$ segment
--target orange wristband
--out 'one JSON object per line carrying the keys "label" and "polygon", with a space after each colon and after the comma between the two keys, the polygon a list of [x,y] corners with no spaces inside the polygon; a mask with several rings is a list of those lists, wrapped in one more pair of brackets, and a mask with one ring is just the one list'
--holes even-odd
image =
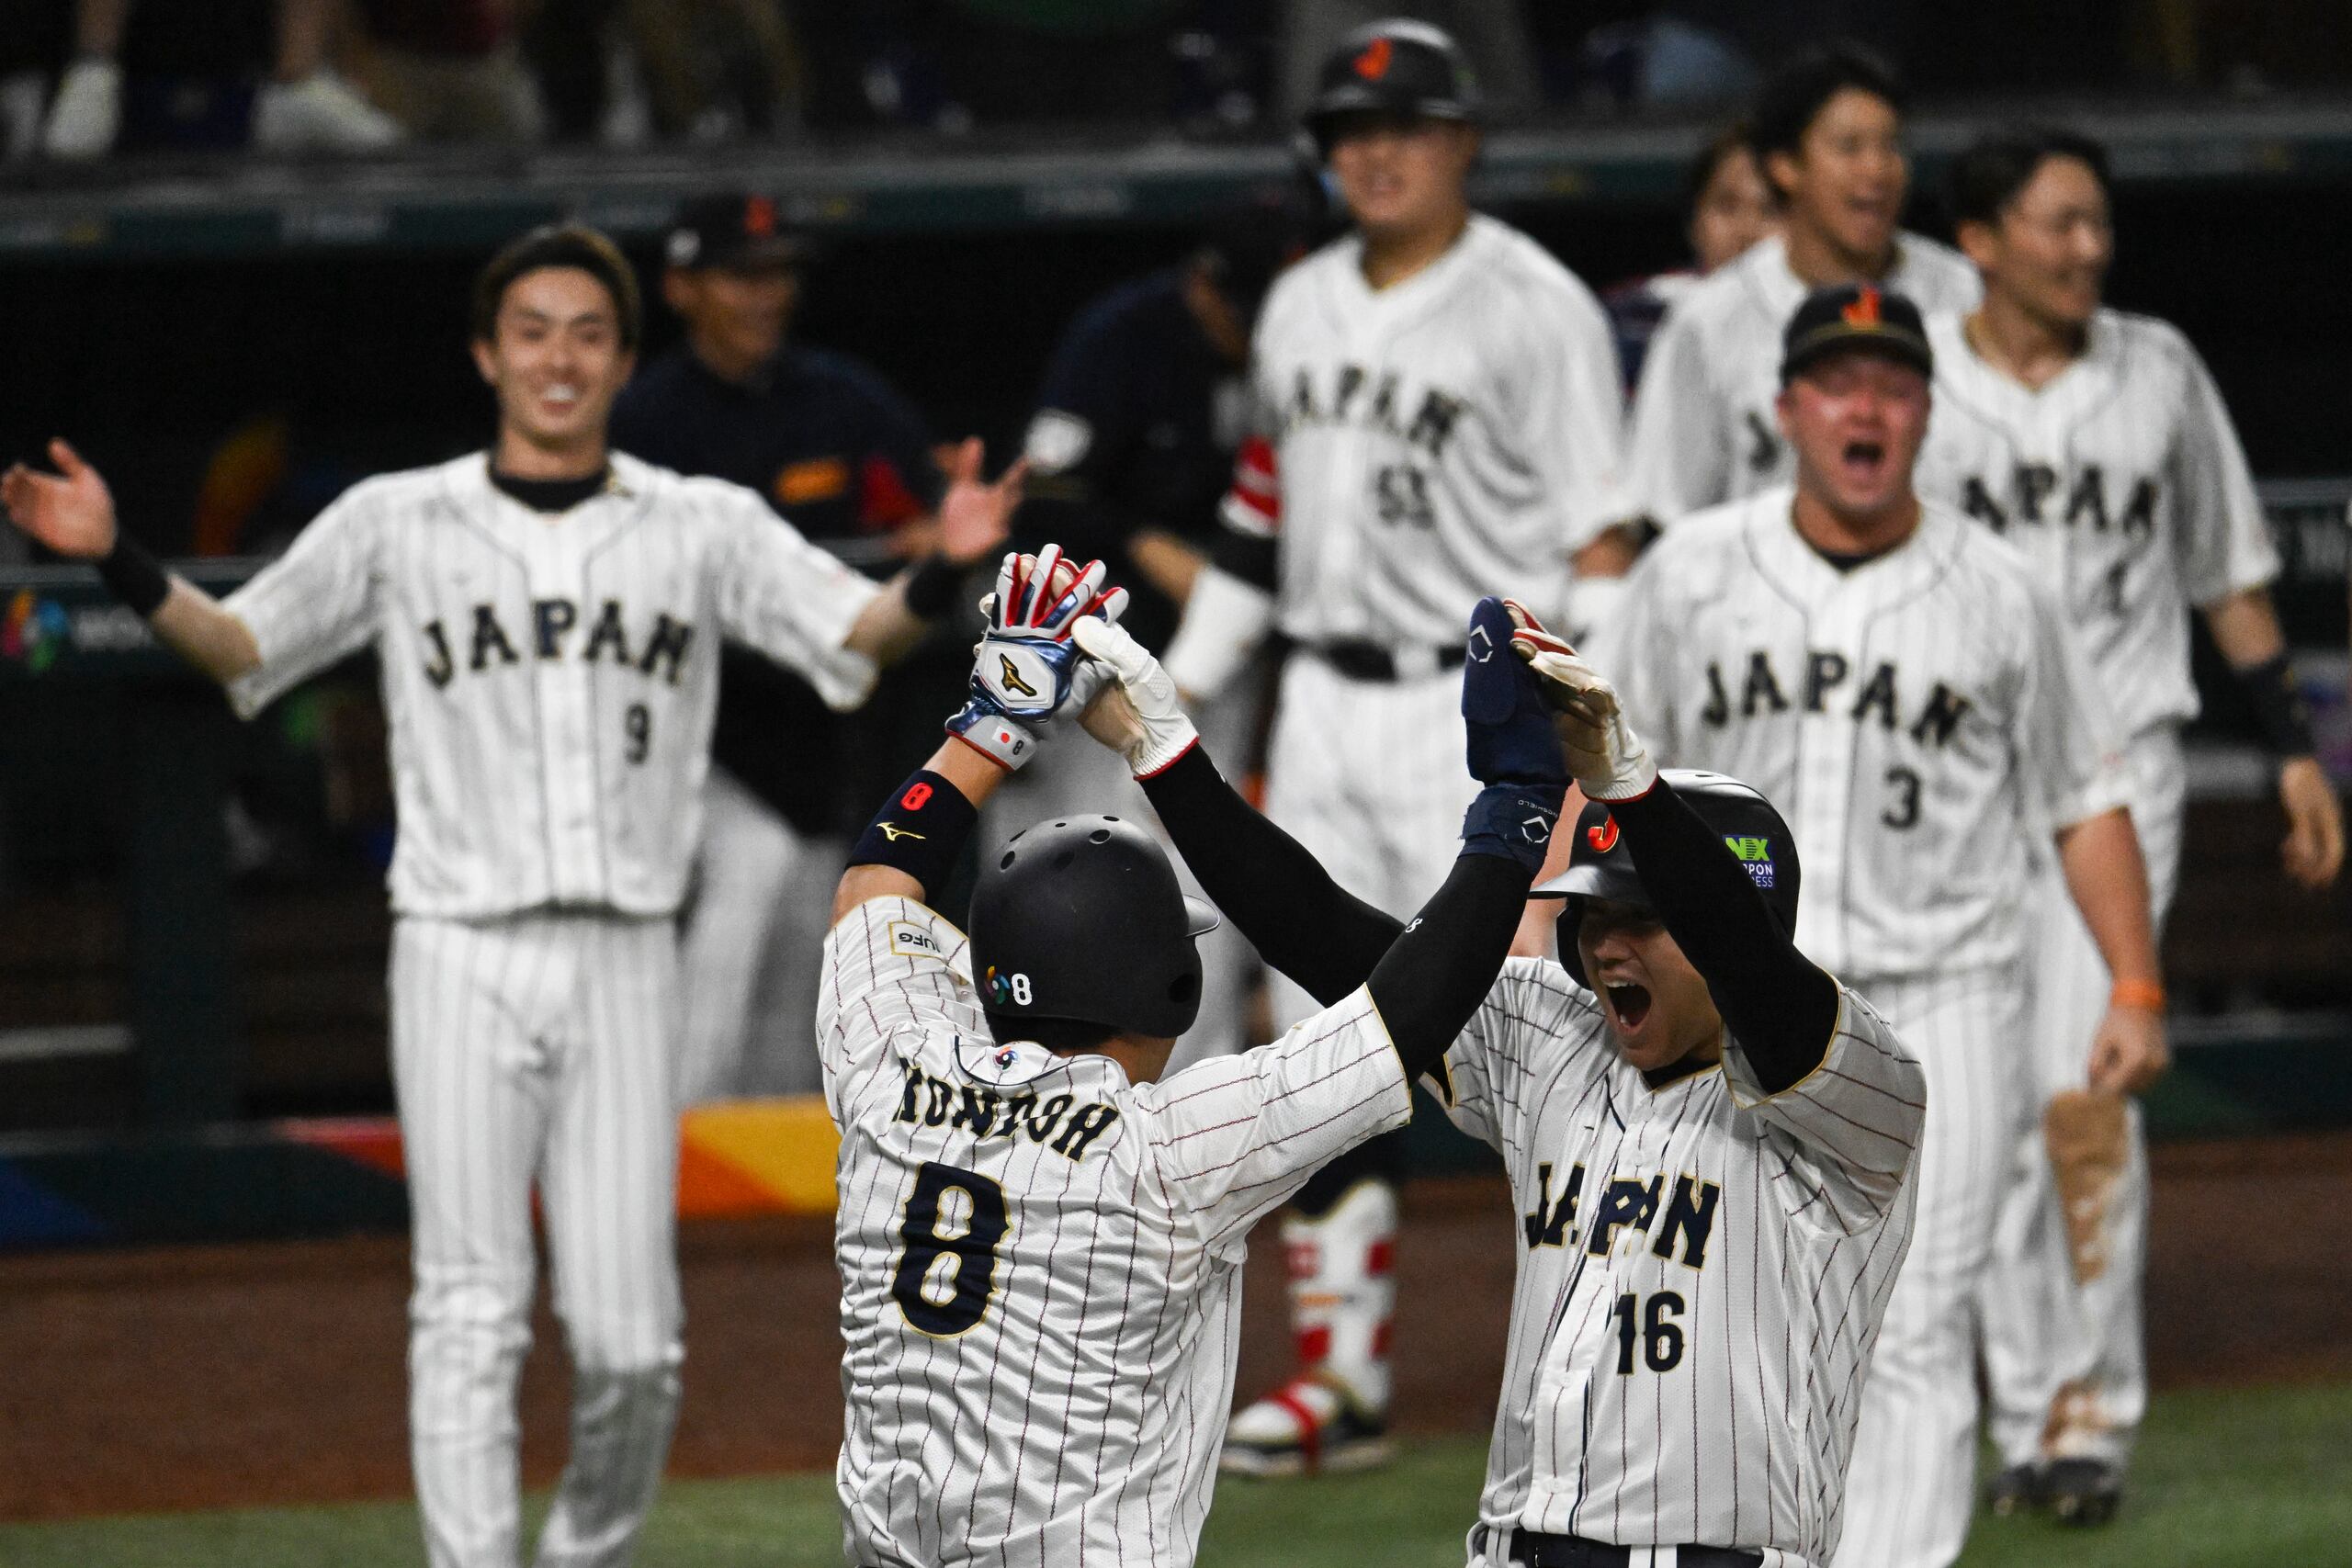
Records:
{"label": "orange wristband", "polygon": [[2165,994],[2161,983],[2148,980],[2125,979],[2115,982],[2110,994],[2110,1006],[2161,1012],[2165,1007]]}

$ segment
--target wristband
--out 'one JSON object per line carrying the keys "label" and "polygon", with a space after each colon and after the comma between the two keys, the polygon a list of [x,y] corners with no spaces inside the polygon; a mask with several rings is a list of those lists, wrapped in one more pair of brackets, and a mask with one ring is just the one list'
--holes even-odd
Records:
{"label": "wristband", "polygon": [[2165,994],[2161,983],[2142,979],[2122,979],[2115,982],[2110,994],[2109,1007],[2159,1012],[2165,1010]]}
{"label": "wristband", "polygon": [[1470,806],[1464,822],[1462,853],[1509,859],[1521,866],[1532,878],[1540,873],[1565,796],[1565,786],[1535,784],[1498,784],[1487,786]]}
{"label": "wristband", "polygon": [[920,619],[933,621],[954,606],[967,571],[942,555],[933,554],[916,565],[905,579],[903,596],[909,610]]}
{"label": "wristband", "polygon": [[911,775],[893,795],[858,839],[848,863],[884,865],[910,875],[928,893],[944,886],[978,818],[978,809],[947,778],[924,769]]}
{"label": "wristband", "polygon": [[2308,712],[2294,684],[2288,657],[2283,651],[2276,657],[2238,671],[2247,692],[2256,726],[2266,749],[2280,758],[2312,755],[2316,749]]}
{"label": "wristband", "polygon": [[153,557],[118,526],[116,542],[108,554],[95,563],[99,579],[114,596],[144,619],[152,616],[169,595],[169,577]]}

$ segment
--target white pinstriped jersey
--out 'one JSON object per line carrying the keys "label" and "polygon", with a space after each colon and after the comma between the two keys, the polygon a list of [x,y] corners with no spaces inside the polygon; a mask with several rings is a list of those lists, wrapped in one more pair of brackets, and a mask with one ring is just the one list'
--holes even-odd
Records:
{"label": "white pinstriped jersey", "polygon": [[[1363,278],[1362,240],[1349,235],[1302,261],[1279,278],[1260,317],[1253,350],[1255,392],[1275,444],[1280,490],[1277,625],[1286,635],[1308,642],[1362,638],[1390,648],[1451,646],[1478,598],[1507,583],[1538,608],[1561,604],[1570,553],[1617,515],[1622,400],[1609,321],[1591,291],[1533,241],[1491,218],[1475,214],[1454,246],[1417,276],[1376,291]],[[1247,528],[1253,515],[1227,505],[1227,519]]]}
{"label": "white pinstriped jersey", "polygon": [[2093,320],[2083,355],[2037,391],[1990,367],[1968,345],[1958,312],[1929,317],[1927,329],[1937,358],[1933,414],[1915,479],[1920,493],[1968,512],[2022,549],[2060,599],[2126,735],[2194,717],[2199,703],[2190,672],[2188,609],[2271,581],[2279,565],[2242,446],[2204,363],[2175,327],[2150,318],[2102,309]]}
{"label": "white pinstriped jersey", "polygon": [[1603,633],[1601,668],[1617,672],[1628,718],[1661,766],[1702,766],[1746,781],[1779,807],[1802,846],[1805,890],[1796,934],[1806,954],[1830,972],[1863,978],[1907,976],[2014,962],[2022,955],[2030,833],[2063,828],[2126,803],[2128,784],[2110,713],[2055,599],[2016,549],[1951,509],[1923,502],[1918,529],[1895,549],[1843,572],[1804,542],[1792,521],[1793,491],[1779,488],[1677,524],[1637,563],[1622,606]]}
{"label": "white pinstriped jersey", "polygon": [[[1795,458],[1780,433],[1775,410],[1784,330],[1809,290],[1789,265],[1784,237],[1767,237],[1702,281],[1669,310],[1651,342],[1633,404],[1626,457],[1627,513],[1670,524],[1693,512],[1793,480]],[[1896,265],[1880,283],[1926,311],[1973,308],[1982,288],[1974,268],[1956,251],[1906,231],[1897,236]]]}
{"label": "white pinstriped jersey", "polygon": [[1203,1061],[1156,1085],[1135,1087],[1109,1058],[992,1043],[969,983],[964,934],[911,899],[879,898],[848,913],[828,939],[818,1027],[829,1105],[842,1134],[837,1226],[847,1432],[836,1472],[850,1560],[857,1563],[1190,1564],[1206,1511],[1235,1377],[1242,1267],[1250,1227],[1344,1148],[1410,1119],[1403,1069],[1367,994],[1361,990],[1262,1048]]}
{"label": "white pinstriped jersey", "polygon": [[1823,1066],[1790,1090],[1766,1095],[1735,1042],[1723,1063],[1654,1089],[1614,1050],[1594,999],[1552,961],[1513,959],[1447,1057],[1441,1092],[1456,1124],[1501,1152],[1522,1223],[1509,1348],[1479,1517],[1486,1526],[1576,1534],[1617,1544],[1775,1548],[1817,1564],[1835,1548],[1862,1379],[1913,1224],[1917,1184],[1907,1179],[1926,1103],[1921,1068],[1882,1018],[1851,992],[1843,993],[1836,1036]]}
{"label": "white pinstriped jersey", "polygon": [[841,646],[876,587],[807,542],[752,491],[717,479],[684,477],[615,453],[605,491],[557,517],[532,511],[494,488],[482,453],[356,484],[306,527],[288,550],[225,602],[254,634],[263,662],[230,688],[237,710],[249,716],[314,671],[367,647],[379,659],[400,830],[389,885],[400,914],[478,919],[546,906],[608,908],[630,915],[668,915],[679,907],[699,829],[721,637],[741,642],[806,676],[828,701],[844,707],[862,702],[876,675],[873,661]]}

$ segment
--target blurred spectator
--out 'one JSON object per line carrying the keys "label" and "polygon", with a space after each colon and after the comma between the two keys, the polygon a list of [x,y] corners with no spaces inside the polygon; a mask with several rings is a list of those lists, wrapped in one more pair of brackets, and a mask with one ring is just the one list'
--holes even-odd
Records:
{"label": "blurred spectator", "polygon": [[[805,536],[884,577],[919,549],[944,487],[920,414],[874,370],[853,359],[787,341],[807,250],[766,197],[729,196],[692,203],[669,240],[662,295],[685,325],[685,342],[645,367],[615,407],[614,446],[685,474],[714,475],[758,491]],[[725,649],[695,896],[682,935],[682,994],[686,999],[677,1083],[684,1104],[744,1092],[814,1089],[817,1066],[808,1034],[827,902],[809,894],[837,878],[855,820],[888,783],[871,784],[853,756],[878,718],[833,715],[805,684],[761,658]],[[830,769],[806,766],[815,754],[838,760]]]}
{"label": "blurred spectator", "polygon": [[370,43],[361,73],[373,98],[415,137],[430,140],[531,141],[543,134],[545,118],[535,83],[522,62],[514,23],[515,0],[363,0]]}
{"label": "blurred spectator", "polygon": [[1776,227],[1774,203],[1748,140],[1749,130],[1744,121],[1723,130],[1704,146],[1685,175],[1682,204],[1692,265],[1619,285],[1603,294],[1602,302],[1610,316],[1628,394],[1637,380],[1649,341],[1669,308],[1700,279],[1741,254]]}
{"label": "blurred spectator", "polygon": [[1538,106],[1534,48],[1519,4],[1507,0],[1286,0],[1282,21],[1283,118],[1292,124],[1302,118],[1316,93],[1319,68],[1340,39],[1355,28],[1385,17],[1408,17],[1436,25],[1452,36],[1470,58],[1489,116],[1503,120],[1523,117]]}
{"label": "blurred spectator", "polygon": [[608,145],[629,147],[655,137],[707,143],[789,132],[800,123],[803,70],[796,33],[778,0],[540,0],[527,26],[525,47],[538,73],[554,134],[564,141],[597,139]]}
{"label": "blurred spectator", "polygon": [[[252,146],[273,152],[326,151],[362,152],[382,149],[402,140],[400,125],[373,106],[327,64],[331,31],[345,18],[335,0],[275,0],[275,57],[272,75],[253,96],[248,133]],[[120,58],[135,0],[74,0],[74,60],[63,73],[42,130],[41,149],[52,158],[85,161],[102,157],[113,149],[125,126],[125,73]]]}

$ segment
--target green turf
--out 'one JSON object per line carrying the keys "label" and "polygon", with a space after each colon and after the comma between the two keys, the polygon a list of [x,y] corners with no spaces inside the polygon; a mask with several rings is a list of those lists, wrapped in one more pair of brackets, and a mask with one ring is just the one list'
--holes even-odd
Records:
{"label": "green turf", "polygon": [[[2122,1517],[2100,1532],[2066,1531],[2041,1520],[1979,1520],[1966,1568],[2253,1568],[2345,1561],[2352,1532],[2352,1387],[2179,1393],[2157,1401]],[[1455,1563],[1477,1489],[1483,1444],[1456,1438],[1417,1446],[1396,1466],[1374,1475],[1287,1483],[1229,1483],[1220,1489],[1200,1557],[1211,1568]],[[369,1505],[170,1516],[0,1527],[0,1568],[413,1568],[423,1560],[409,1506]],[[833,1568],[842,1562],[829,1477],[808,1476],[673,1483],[666,1487],[639,1558],[645,1568]]]}

